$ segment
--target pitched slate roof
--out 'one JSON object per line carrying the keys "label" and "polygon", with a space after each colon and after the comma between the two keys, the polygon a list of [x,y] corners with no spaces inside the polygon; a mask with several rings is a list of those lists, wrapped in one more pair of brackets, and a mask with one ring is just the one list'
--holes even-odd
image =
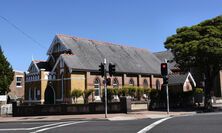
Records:
{"label": "pitched slate roof", "polygon": [[174,60],[174,56],[172,52],[168,50],[166,51],[165,51],[153,53],[157,58],[161,60],[161,62],[165,62],[165,59],[169,61],[168,66],[169,64],[169,69],[171,70],[175,69],[179,69],[177,66],[176,62]]}
{"label": "pitched slate roof", "polygon": [[103,62],[104,58],[106,58],[108,62],[112,62],[112,63],[116,64],[116,71],[118,72],[129,73],[152,74],[160,74],[160,61],[156,56],[144,49],[141,49],[137,48],[118,45],[113,44],[105,42],[101,42],[93,40],[86,39],[80,38],[64,35],[56,35],[57,39],[68,49],[73,53],[73,55],[69,55],[65,54],[61,55],[62,58],[68,66],[69,67],[76,70],[89,70],[98,71],[100,63]]}
{"label": "pitched slate roof", "polygon": [[187,74],[175,74],[169,75],[169,82],[168,80],[169,85],[183,85],[187,79],[187,78],[191,81],[193,81],[191,82],[195,85],[193,86],[196,86],[196,84],[191,74],[189,73],[185,73]]}
{"label": "pitched slate roof", "polygon": [[169,85],[173,85],[184,84],[185,81],[188,75],[188,73],[184,74],[175,74],[169,75]]}

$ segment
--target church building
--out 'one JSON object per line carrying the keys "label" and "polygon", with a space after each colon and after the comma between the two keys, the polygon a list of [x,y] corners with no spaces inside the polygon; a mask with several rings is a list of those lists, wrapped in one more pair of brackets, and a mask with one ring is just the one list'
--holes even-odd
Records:
{"label": "church building", "polygon": [[59,34],[55,36],[47,52],[48,58],[46,61],[38,60],[33,60],[28,68],[28,72],[25,76],[25,102],[31,104],[46,104],[67,103],[71,103],[70,93],[74,89],[96,89],[93,95],[94,99],[98,99],[102,96],[103,84],[103,79],[99,72],[99,66],[104,60],[106,57],[107,64],[112,63],[116,65],[116,73],[111,77],[111,87],[116,88],[121,88],[124,86],[135,86],[152,88],[161,89],[162,80],[160,72],[160,65],[161,61],[153,54],[145,49],[136,48],[104,42],[64,35]]}

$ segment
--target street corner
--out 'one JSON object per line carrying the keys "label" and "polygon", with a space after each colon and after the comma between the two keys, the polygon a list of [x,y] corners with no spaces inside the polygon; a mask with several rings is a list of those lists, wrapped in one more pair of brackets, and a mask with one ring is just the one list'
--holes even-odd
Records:
{"label": "street corner", "polygon": [[117,117],[113,117],[107,118],[107,120],[112,121],[121,121],[132,120],[136,120],[140,118],[129,116],[131,117],[123,116],[115,116]]}
{"label": "street corner", "polygon": [[192,116],[197,114],[198,113],[194,111],[192,112],[177,112],[171,113],[167,116],[174,117],[181,117],[188,116]]}

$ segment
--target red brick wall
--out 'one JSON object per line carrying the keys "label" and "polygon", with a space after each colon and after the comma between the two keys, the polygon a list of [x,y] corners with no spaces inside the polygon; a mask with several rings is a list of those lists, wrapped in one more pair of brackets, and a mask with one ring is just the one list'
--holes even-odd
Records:
{"label": "red brick wall", "polygon": [[[14,79],[11,84],[10,87],[10,91],[12,92],[9,92],[19,97],[23,97],[24,95],[24,87],[25,89],[24,85],[25,87],[24,80],[24,73],[22,72],[14,72]],[[21,87],[17,86],[16,85],[16,77],[22,77]]]}

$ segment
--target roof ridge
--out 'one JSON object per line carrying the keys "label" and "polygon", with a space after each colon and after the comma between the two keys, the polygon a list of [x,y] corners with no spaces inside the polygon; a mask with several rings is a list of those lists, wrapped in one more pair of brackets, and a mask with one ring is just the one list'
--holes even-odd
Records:
{"label": "roof ridge", "polygon": [[[96,44],[97,45],[98,45],[102,44],[100,45],[107,45],[118,46],[128,48],[139,49],[137,50],[147,51],[151,53],[148,49],[144,48],[139,48],[132,46],[130,46],[122,44],[118,44],[110,42],[102,41],[100,41],[92,39],[85,38],[73,36],[64,34],[56,34],[56,36],[61,37],[69,37],[76,40],[85,40],[93,42],[97,42]],[[99,44],[97,44],[98,43],[101,43]]]}
{"label": "roof ridge", "polygon": [[20,73],[24,73],[24,71],[18,70],[13,69],[15,70],[12,71]]}
{"label": "roof ridge", "polygon": [[35,62],[48,62],[45,60],[32,60]]}
{"label": "roof ridge", "polygon": [[156,54],[162,53],[171,52],[171,50],[165,50],[165,51],[154,52],[152,53]]}

